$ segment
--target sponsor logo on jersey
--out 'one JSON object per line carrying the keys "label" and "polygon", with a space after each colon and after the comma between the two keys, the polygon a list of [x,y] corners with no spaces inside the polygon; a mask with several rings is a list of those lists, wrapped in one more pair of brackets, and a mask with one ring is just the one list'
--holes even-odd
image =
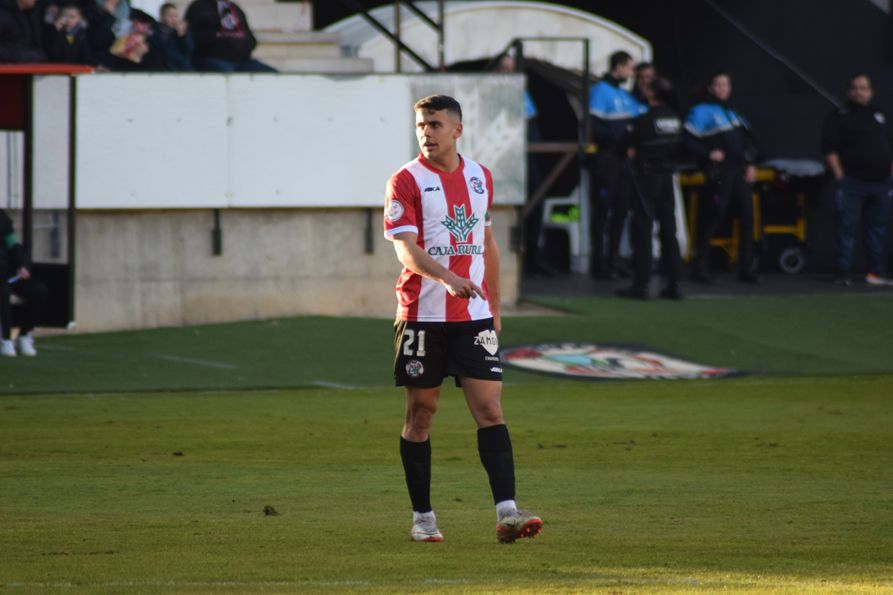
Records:
{"label": "sponsor logo on jersey", "polygon": [[438,192],[442,189],[438,186],[431,186],[433,187],[428,187],[424,188],[423,192],[427,193],[428,192]]}
{"label": "sponsor logo on jersey", "polygon": [[386,218],[389,222],[393,223],[399,220],[404,215],[405,211],[403,205],[397,200],[391,200],[387,208],[386,213]]}
{"label": "sponsor logo on jersey", "polygon": [[666,355],[644,347],[566,342],[512,347],[504,349],[502,354],[504,363],[530,371],[597,380],[612,379],[679,379],[716,378],[739,374],[736,370],[703,365]]}
{"label": "sponsor logo on jersey", "polygon": [[474,339],[474,345],[481,346],[491,355],[495,355],[499,349],[498,338],[496,332],[491,329],[490,329],[479,332]]}
{"label": "sponsor logo on jersey", "polygon": [[421,361],[414,359],[408,361],[405,367],[407,375],[411,378],[417,379],[423,375],[424,371],[424,367]]}
{"label": "sponsor logo on jersey", "polygon": [[432,256],[454,256],[477,255],[484,255],[484,249],[483,245],[467,244],[459,244],[455,246],[432,246],[427,249],[427,253]]}
{"label": "sponsor logo on jersey", "polygon": [[484,194],[485,190],[484,185],[481,179],[475,176],[475,177],[470,178],[471,185],[474,192],[478,194]]}
{"label": "sponsor logo on jersey", "polygon": [[501,367],[491,367],[490,370],[490,372],[496,373],[500,373],[500,375],[503,371]]}
{"label": "sponsor logo on jersey", "polygon": [[469,235],[479,220],[472,212],[471,219],[467,218],[464,205],[453,205],[453,217],[446,215],[441,222],[448,230],[451,235],[459,242],[465,243]]}

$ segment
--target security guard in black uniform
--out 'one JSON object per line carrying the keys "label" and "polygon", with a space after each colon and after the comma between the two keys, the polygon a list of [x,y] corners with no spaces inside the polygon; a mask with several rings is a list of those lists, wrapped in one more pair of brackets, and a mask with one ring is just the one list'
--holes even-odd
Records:
{"label": "security guard in black uniform", "polygon": [[668,282],[658,296],[665,299],[683,299],[678,285],[681,268],[680,251],[676,236],[675,205],[673,174],[681,159],[682,145],[681,135],[682,127],[681,120],[671,106],[674,102],[673,88],[668,80],[655,77],[646,93],[650,110],[631,121],[629,138],[629,155],[632,161],[634,188],[632,230],[634,253],[634,281],[632,286],[617,291],[618,296],[640,299],[649,299],[648,289],[652,272],[652,233],[654,221],[658,220],[662,262]]}

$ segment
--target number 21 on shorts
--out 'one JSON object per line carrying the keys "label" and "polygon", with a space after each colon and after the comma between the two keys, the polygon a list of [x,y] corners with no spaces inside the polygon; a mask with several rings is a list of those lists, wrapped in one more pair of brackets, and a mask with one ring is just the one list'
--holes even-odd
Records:
{"label": "number 21 on shorts", "polygon": [[[421,330],[417,331],[407,328],[404,331],[403,354],[407,356],[425,357],[425,338],[426,330]],[[415,344],[415,352],[413,352],[413,347]]]}

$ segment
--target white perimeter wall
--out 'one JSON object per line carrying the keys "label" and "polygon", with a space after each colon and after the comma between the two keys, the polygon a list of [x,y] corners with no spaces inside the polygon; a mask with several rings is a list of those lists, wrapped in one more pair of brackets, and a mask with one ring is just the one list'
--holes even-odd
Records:
{"label": "white perimeter wall", "polygon": [[[525,142],[522,95],[524,81],[521,76],[439,75],[369,75],[365,76],[100,74],[77,77],[77,125],[76,196],[79,209],[326,207],[380,207],[383,202],[383,190],[388,176],[417,154],[412,106],[419,97],[435,93],[452,93],[463,105],[466,134],[460,141],[460,151],[492,168],[499,204],[521,204],[524,198]],[[46,76],[35,80],[35,205],[39,208],[63,208],[66,203],[68,95],[67,77]]]}

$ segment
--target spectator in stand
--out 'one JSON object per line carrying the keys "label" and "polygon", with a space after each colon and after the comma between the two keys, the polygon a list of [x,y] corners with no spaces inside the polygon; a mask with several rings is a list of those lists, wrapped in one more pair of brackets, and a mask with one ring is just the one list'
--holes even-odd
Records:
{"label": "spectator in stand", "polygon": [[43,11],[37,0],[0,0],[0,63],[20,63],[43,62],[47,60],[43,47]]}
{"label": "spectator in stand", "polygon": [[598,145],[598,151],[595,157],[592,189],[590,200],[592,204],[590,230],[591,275],[596,278],[629,277],[629,272],[619,259],[619,248],[622,232],[630,207],[632,184],[629,163],[627,157],[627,143],[628,127],[632,119],[647,110],[627,91],[621,85],[634,74],[635,63],[631,55],[624,51],[617,51],[609,57],[609,72],[591,88],[589,109],[591,117],[593,136]]}
{"label": "spectator in stand", "polygon": [[[39,319],[39,315],[47,297],[47,289],[45,285],[31,276],[26,252],[14,233],[13,223],[4,210],[0,209],[0,336],[0,356],[13,357],[19,354],[27,356],[37,355],[31,333]],[[19,333],[15,343],[11,338],[12,317],[11,300],[12,293],[24,300],[22,318],[19,322]]]}
{"label": "spectator in stand", "polygon": [[747,120],[730,105],[732,85],[730,76],[724,72],[717,72],[709,78],[705,99],[690,109],[686,120],[684,138],[686,146],[698,159],[706,178],[705,199],[699,222],[691,271],[691,280],[702,283],[713,283],[708,264],[711,240],[730,209],[737,213],[739,223],[738,278],[739,282],[757,284],[758,280],[753,271],[753,222],[752,185],[756,178],[756,151]]}
{"label": "spectator in stand", "polygon": [[158,42],[164,57],[164,64],[167,70],[174,71],[189,71],[193,70],[191,61],[194,50],[194,42],[185,22],[180,19],[177,7],[171,3],[164,3],[160,9],[160,20],[157,27]]}
{"label": "spectator in stand", "polygon": [[865,280],[869,285],[892,285],[893,281],[885,279],[884,240],[893,197],[893,133],[888,114],[873,102],[873,90],[870,78],[864,74],[856,74],[849,79],[848,101],[829,115],[825,122],[822,141],[822,150],[836,182],[835,200],[837,224],[836,284],[849,286],[852,282],[850,276],[857,228],[861,214],[863,220],[863,238],[868,268]]}
{"label": "spectator in stand", "polygon": [[228,72],[277,72],[273,68],[251,57],[252,52],[257,44],[256,40],[248,24],[245,14],[240,7],[230,0],[194,0],[188,7],[185,18],[195,43],[193,62],[194,68],[199,71]]}
{"label": "spectator in stand", "polygon": [[[79,6],[72,4],[66,4],[57,8],[56,15],[52,23],[46,27],[45,35],[47,55],[50,61],[63,63],[96,65],[96,61],[89,43],[87,31],[88,25]],[[50,14],[49,8],[47,14]]]}

